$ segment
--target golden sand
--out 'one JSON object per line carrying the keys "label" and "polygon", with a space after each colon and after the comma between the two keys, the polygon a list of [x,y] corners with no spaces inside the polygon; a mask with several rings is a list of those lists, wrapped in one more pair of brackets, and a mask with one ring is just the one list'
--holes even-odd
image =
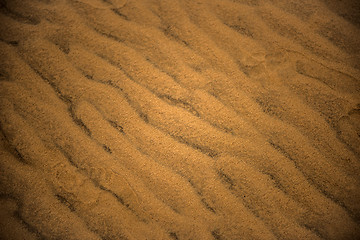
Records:
{"label": "golden sand", "polygon": [[0,239],[195,239],[360,239],[360,4],[356,1],[318,0],[20,0],[1,0],[0,16]]}

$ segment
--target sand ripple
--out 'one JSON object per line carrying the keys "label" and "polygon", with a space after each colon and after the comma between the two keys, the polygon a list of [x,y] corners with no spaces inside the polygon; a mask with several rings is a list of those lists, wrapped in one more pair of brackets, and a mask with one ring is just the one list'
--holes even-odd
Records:
{"label": "sand ripple", "polygon": [[25,0],[0,1],[0,124],[0,207],[0,239],[356,239],[360,238],[360,41],[360,26],[357,13],[358,4],[331,1],[241,0]]}

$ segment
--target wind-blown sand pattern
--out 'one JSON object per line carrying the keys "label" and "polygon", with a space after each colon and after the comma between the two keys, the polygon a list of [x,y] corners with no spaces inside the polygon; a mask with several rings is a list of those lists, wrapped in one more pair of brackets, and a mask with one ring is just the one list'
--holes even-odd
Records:
{"label": "wind-blown sand pattern", "polygon": [[360,8],[356,1],[219,0],[0,0],[0,122],[1,126],[0,165],[0,239],[257,239],[360,239]]}

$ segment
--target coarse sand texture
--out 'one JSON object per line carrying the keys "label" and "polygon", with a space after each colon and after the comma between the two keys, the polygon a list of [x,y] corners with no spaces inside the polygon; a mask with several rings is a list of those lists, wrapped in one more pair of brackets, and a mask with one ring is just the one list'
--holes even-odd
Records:
{"label": "coarse sand texture", "polygon": [[164,240],[256,240],[280,239],[297,240],[327,239],[332,240],[360,239],[360,2],[356,0],[64,0],[0,0],[0,240],[48,239],[61,240]]}

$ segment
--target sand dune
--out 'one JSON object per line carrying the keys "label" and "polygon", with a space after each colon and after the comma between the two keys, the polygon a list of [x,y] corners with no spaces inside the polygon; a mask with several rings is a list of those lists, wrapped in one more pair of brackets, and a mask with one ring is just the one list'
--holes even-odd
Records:
{"label": "sand dune", "polygon": [[360,40],[359,5],[356,1],[212,0],[2,0],[0,15],[0,143],[0,239],[360,239]]}

